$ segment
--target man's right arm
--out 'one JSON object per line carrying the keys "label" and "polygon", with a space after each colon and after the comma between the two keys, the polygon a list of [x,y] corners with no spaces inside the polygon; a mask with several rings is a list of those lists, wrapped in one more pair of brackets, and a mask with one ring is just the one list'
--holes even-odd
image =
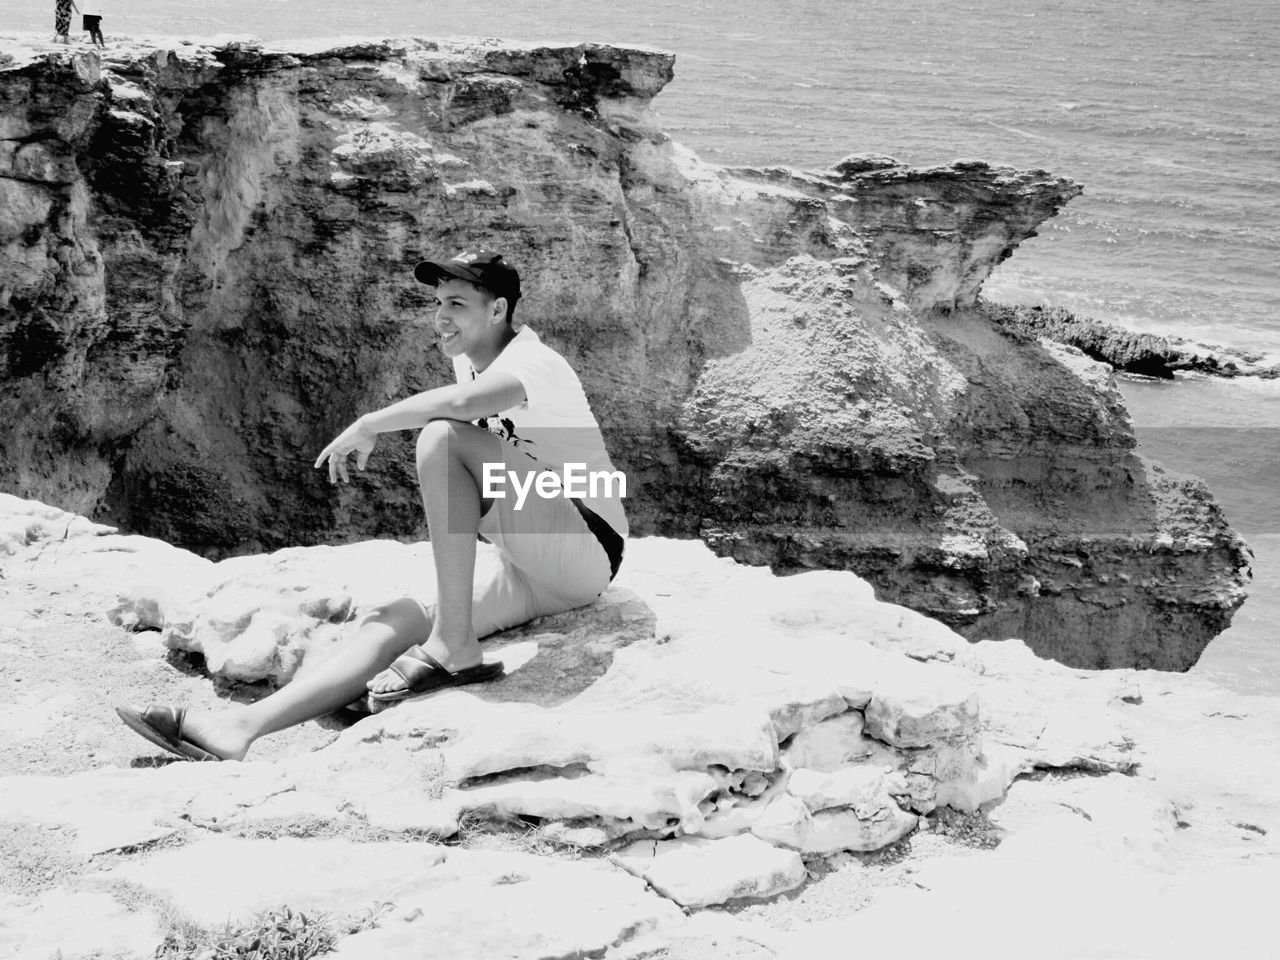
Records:
{"label": "man's right arm", "polygon": [[512,374],[500,371],[483,373],[473,381],[428,390],[359,418],[358,423],[371,434],[419,428],[436,419],[467,421],[516,406],[525,400],[525,389],[521,381]]}
{"label": "man's right arm", "polygon": [[355,452],[357,469],[363,469],[375,445],[378,433],[419,428],[438,418],[466,421],[521,404],[526,397],[524,384],[512,374],[501,371],[486,371],[473,381],[429,390],[360,417],[345,430],[322,451],[314,465],[318,468],[328,460],[330,482],[348,481],[347,456]]}

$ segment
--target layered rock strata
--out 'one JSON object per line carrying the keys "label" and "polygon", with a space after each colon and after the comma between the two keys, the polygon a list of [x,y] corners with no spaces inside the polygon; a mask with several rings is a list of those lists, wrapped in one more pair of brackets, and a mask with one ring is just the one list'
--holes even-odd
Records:
{"label": "layered rock strata", "polygon": [[408,280],[415,259],[477,242],[507,250],[529,278],[519,313],[579,369],[628,486],[634,530],[704,538],[717,552],[784,571],[847,568],[872,581],[882,596],[936,617],[971,638],[1024,636],[1038,651],[1079,666],[1189,667],[1242,601],[1247,554],[1202,487],[1161,474],[1137,458],[1122,402],[1102,370],[1067,348],[1047,348],[995,326],[975,304],[986,274],[1079,190],[1070,180],[970,161],[917,170],[880,157],[850,157],[826,173],[712,168],[668,140],[646,108],[673,73],[670,55],[586,44],[561,48],[397,41],[276,52],[251,45],[127,47],[108,55],[12,45],[0,75],[0,351],[6,388],[0,403],[0,485],[218,556],[297,544],[422,533],[407,438],[387,438],[354,488],[331,489],[310,466],[316,451],[354,415],[450,377],[423,324],[430,292]]}

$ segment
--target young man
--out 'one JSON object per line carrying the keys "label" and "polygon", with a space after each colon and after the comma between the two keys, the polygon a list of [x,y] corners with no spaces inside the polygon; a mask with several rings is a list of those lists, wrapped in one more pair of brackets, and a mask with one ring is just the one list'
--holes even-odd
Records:
{"label": "young man", "polygon": [[[500,678],[503,665],[484,662],[478,639],[495,631],[593,602],[617,573],[628,528],[622,501],[626,481],[612,466],[578,378],[566,361],[526,327],[518,330],[511,322],[521,291],[518,272],[492,251],[466,251],[447,261],[423,261],[414,269],[417,280],[436,287],[438,304],[434,322],[442,351],[453,360],[456,384],[421,393],[357,419],[322,451],[315,465],[327,464],[330,482],[349,481],[349,456],[363,470],[381,433],[418,428],[417,469],[436,570],[435,604],[404,597],[378,608],[328,656],[263,701],[214,715],[163,707],[117,709],[125,723],[157,745],[191,759],[242,759],[256,738],[334,711],[362,697],[386,704],[418,693]],[[499,564],[476,577],[477,534],[497,547]]]}

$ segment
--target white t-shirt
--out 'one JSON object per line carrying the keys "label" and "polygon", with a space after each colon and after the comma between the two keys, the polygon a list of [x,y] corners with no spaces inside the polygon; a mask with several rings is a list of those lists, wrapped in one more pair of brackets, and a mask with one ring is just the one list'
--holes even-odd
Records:
{"label": "white t-shirt", "polygon": [[[606,481],[605,477],[615,474],[598,425],[576,373],[562,356],[544,344],[530,327],[524,327],[485,370],[505,372],[517,378],[525,388],[526,400],[521,405],[476,419],[475,423],[489,430],[545,468],[563,477],[566,464],[583,465],[573,470],[584,479],[573,482],[585,492],[579,499],[625,538],[629,531],[618,480]],[[467,383],[476,377],[474,367],[466,356],[453,357],[456,382]],[[590,480],[596,478],[594,494]]]}

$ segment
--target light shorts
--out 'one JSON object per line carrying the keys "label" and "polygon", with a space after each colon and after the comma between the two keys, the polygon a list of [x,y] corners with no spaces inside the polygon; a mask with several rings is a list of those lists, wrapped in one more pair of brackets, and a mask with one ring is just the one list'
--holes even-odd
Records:
{"label": "light shorts", "polygon": [[[562,612],[592,603],[608,587],[612,574],[609,555],[572,501],[561,496],[543,498],[531,489],[519,510],[514,492],[508,488],[506,498],[495,499],[479,523],[479,534],[498,549],[478,555],[473,590],[473,626],[479,638],[543,616]],[[508,471],[527,472],[533,461],[495,436],[495,453],[500,449]],[[434,603],[423,605],[429,617],[434,619]]]}

